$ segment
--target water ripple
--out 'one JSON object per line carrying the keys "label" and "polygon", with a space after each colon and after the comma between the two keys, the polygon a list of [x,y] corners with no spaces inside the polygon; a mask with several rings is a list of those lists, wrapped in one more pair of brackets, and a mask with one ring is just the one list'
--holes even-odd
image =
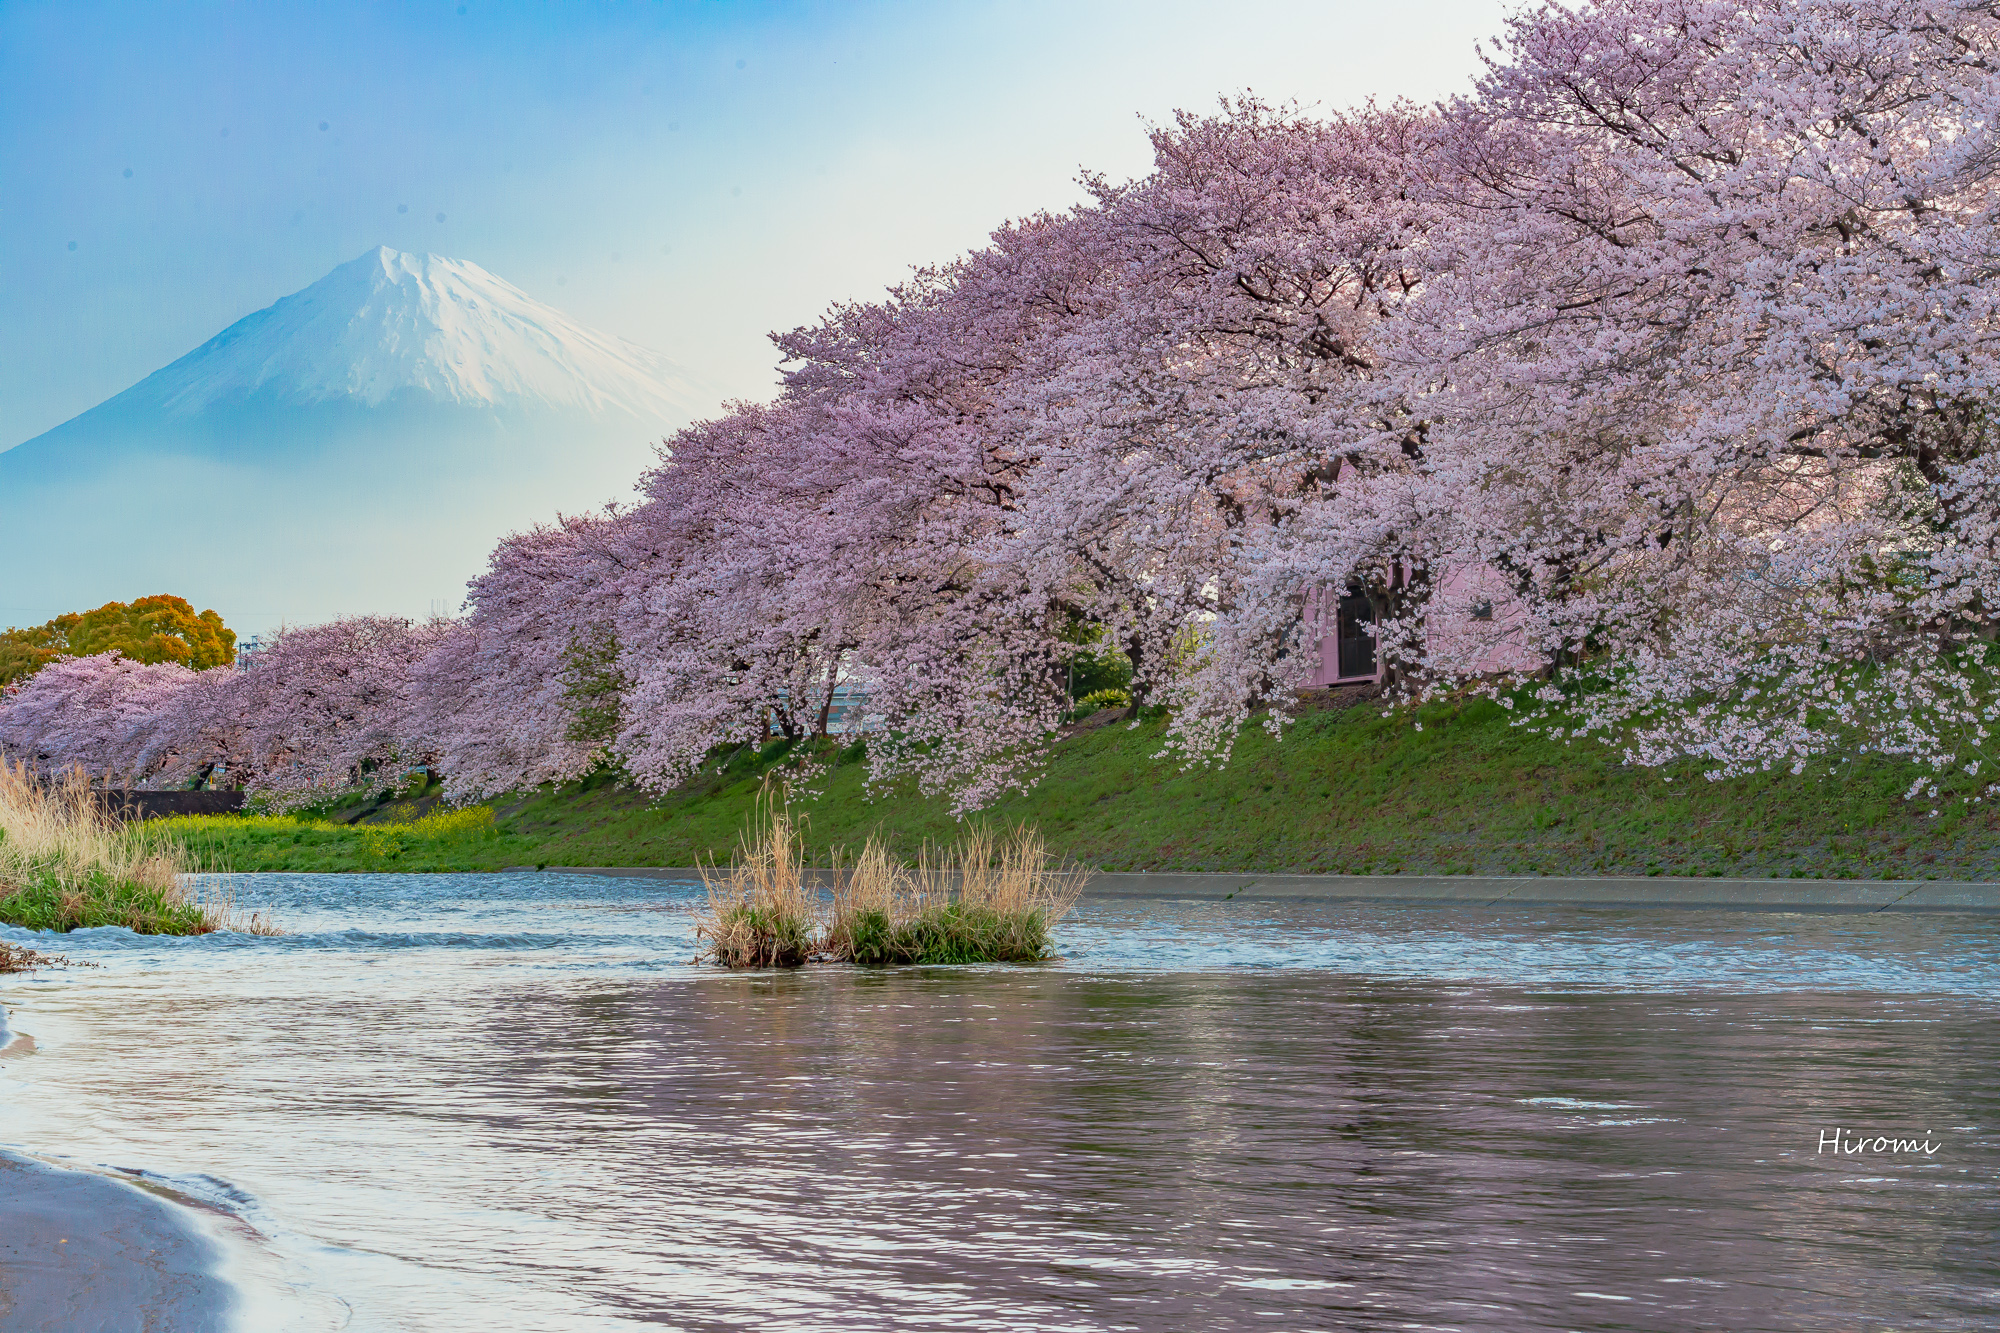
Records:
{"label": "water ripple", "polygon": [[[241,1219],[267,1249],[277,1303],[379,1330],[532,1329],[1340,1329],[1973,1330],[2000,1325],[2000,926],[1981,918],[1363,907],[1273,903],[1092,903],[1063,932],[1063,959],[1043,966],[727,975],[688,966],[696,889],[653,881],[519,876],[243,877],[238,905],[272,910],[290,937],[170,939],[78,931],[63,947],[103,968],[6,979],[0,998],[39,1053],[0,1065],[0,1137],[28,1151],[126,1167]],[[1819,1136],[1832,1129],[1933,1135],[1933,1156],[1826,1156]]]}

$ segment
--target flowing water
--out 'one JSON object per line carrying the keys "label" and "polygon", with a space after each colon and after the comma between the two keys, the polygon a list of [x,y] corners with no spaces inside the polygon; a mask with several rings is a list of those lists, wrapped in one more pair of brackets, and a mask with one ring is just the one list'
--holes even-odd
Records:
{"label": "flowing water", "polygon": [[[2000,1315],[2000,923],[1985,917],[1095,902],[1062,931],[1063,960],[1040,967],[728,975],[690,967],[695,889],[670,883],[527,874],[492,876],[258,876],[238,884],[239,904],[273,910],[292,935],[168,940],[79,931],[64,951],[104,966],[0,981],[0,1004],[38,1050],[0,1063],[0,1146],[58,1163],[128,1172],[224,1220],[247,1329],[1202,1329],[1725,1330],[1994,1329]],[[1876,1136],[1924,1140],[1935,1150],[1874,1151]]]}

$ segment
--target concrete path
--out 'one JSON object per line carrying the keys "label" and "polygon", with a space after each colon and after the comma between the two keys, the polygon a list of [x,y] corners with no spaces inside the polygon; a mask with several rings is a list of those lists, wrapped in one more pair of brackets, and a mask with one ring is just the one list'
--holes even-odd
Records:
{"label": "concrete path", "polygon": [[1171,897],[1215,900],[1264,899],[1496,906],[1583,906],[1862,912],[1888,910],[1969,911],[2000,912],[2000,884],[1960,882],[1640,877],[1619,878],[1549,877],[1241,875],[1104,873],[1093,878],[1086,892],[1091,897]]}
{"label": "concrete path", "polygon": [[[1085,891],[1090,898],[1167,898],[1219,901],[1256,899],[1476,906],[1574,906],[1846,912],[1895,911],[2000,912],[2000,883],[1952,881],[1680,878],[1676,877],[1583,877],[1371,876],[1106,872],[1093,876]],[[698,872],[689,868],[549,867],[548,872],[700,882]]]}

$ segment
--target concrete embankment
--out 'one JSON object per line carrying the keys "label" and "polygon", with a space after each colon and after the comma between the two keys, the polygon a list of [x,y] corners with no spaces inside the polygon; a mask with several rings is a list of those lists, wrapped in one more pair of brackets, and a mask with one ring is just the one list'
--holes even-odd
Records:
{"label": "concrete embankment", "polygon": [[[1093,875],[1084,894],[1091,898],[1161,898],[1220,901],[1284,900],[1482,907],[1550,906],[1823,912],[1932,911],[2000,913],[2000,883],[1933,880],[1856,880],[1606,877],[1368,876],[1119,872]],[[693,868],[548,867],[545,872],[700,882]]]}

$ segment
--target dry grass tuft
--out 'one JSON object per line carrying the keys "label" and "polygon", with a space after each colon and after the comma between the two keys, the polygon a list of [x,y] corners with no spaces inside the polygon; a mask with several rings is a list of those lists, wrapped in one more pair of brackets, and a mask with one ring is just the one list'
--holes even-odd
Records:
{"label": "dry grass tuft", "polygon": [[709,911],[697,925],[697,938],[708,941],[695,961],[713,961],[730,968],[792,968],[806,963],[814,951],[814,930],[819,913],[819,895],[806,881],[803,828],[784,808],[765,804],[753,826],[742,835],[737,860],[726,873],[703,867],[702,873],[709,899]]}
{"label": "dry grass tuft", "polygon": [[0,875],[18,880],[31,872],[55,875],[63,885],[81,884],[95,874],[106,873],[128,882],[167,892],[185,868],[173,842],[146,836],[143,824],[127,830],[107,814],[82,769],[71,769],[51,784],[39,784],[25,765],[0,763]]}
{"label": "dry grass tuft", "polygon": [[1002,838],[982,826],[968,830],[954,848],[923,847],[913,873],[895,866],[873,837],[837,890],[822,950],[834,959],[863,964],[1026,962],[1048,957],[1053,927],[1073,909],[1087,875],[1081,869],[1052,860],[1039,834],[1023,826]]}
{"label": "dry grass tuft", "polygon": [[1039,831],[1022,824],[1001,839],[983,825],[966,831],[954,854],[944,858],[960,879],[959,899],[967,906],[985,908],[1004,914],[1036,913],[1052,926],[1070,913],[1080,896],[1089,873],[1073,864],[1053,859]]}
{"label": "dry grass tuft", "polygon": [[[893,860],[878,837],[870,836],[853,866],[836,876],[829,919],[823,942],[823,952],[841,961],[886,962],[886,940],[922,915],[926,905],[917,881]],[[931,905],[941,905],[949,899],[948,893]]]}

